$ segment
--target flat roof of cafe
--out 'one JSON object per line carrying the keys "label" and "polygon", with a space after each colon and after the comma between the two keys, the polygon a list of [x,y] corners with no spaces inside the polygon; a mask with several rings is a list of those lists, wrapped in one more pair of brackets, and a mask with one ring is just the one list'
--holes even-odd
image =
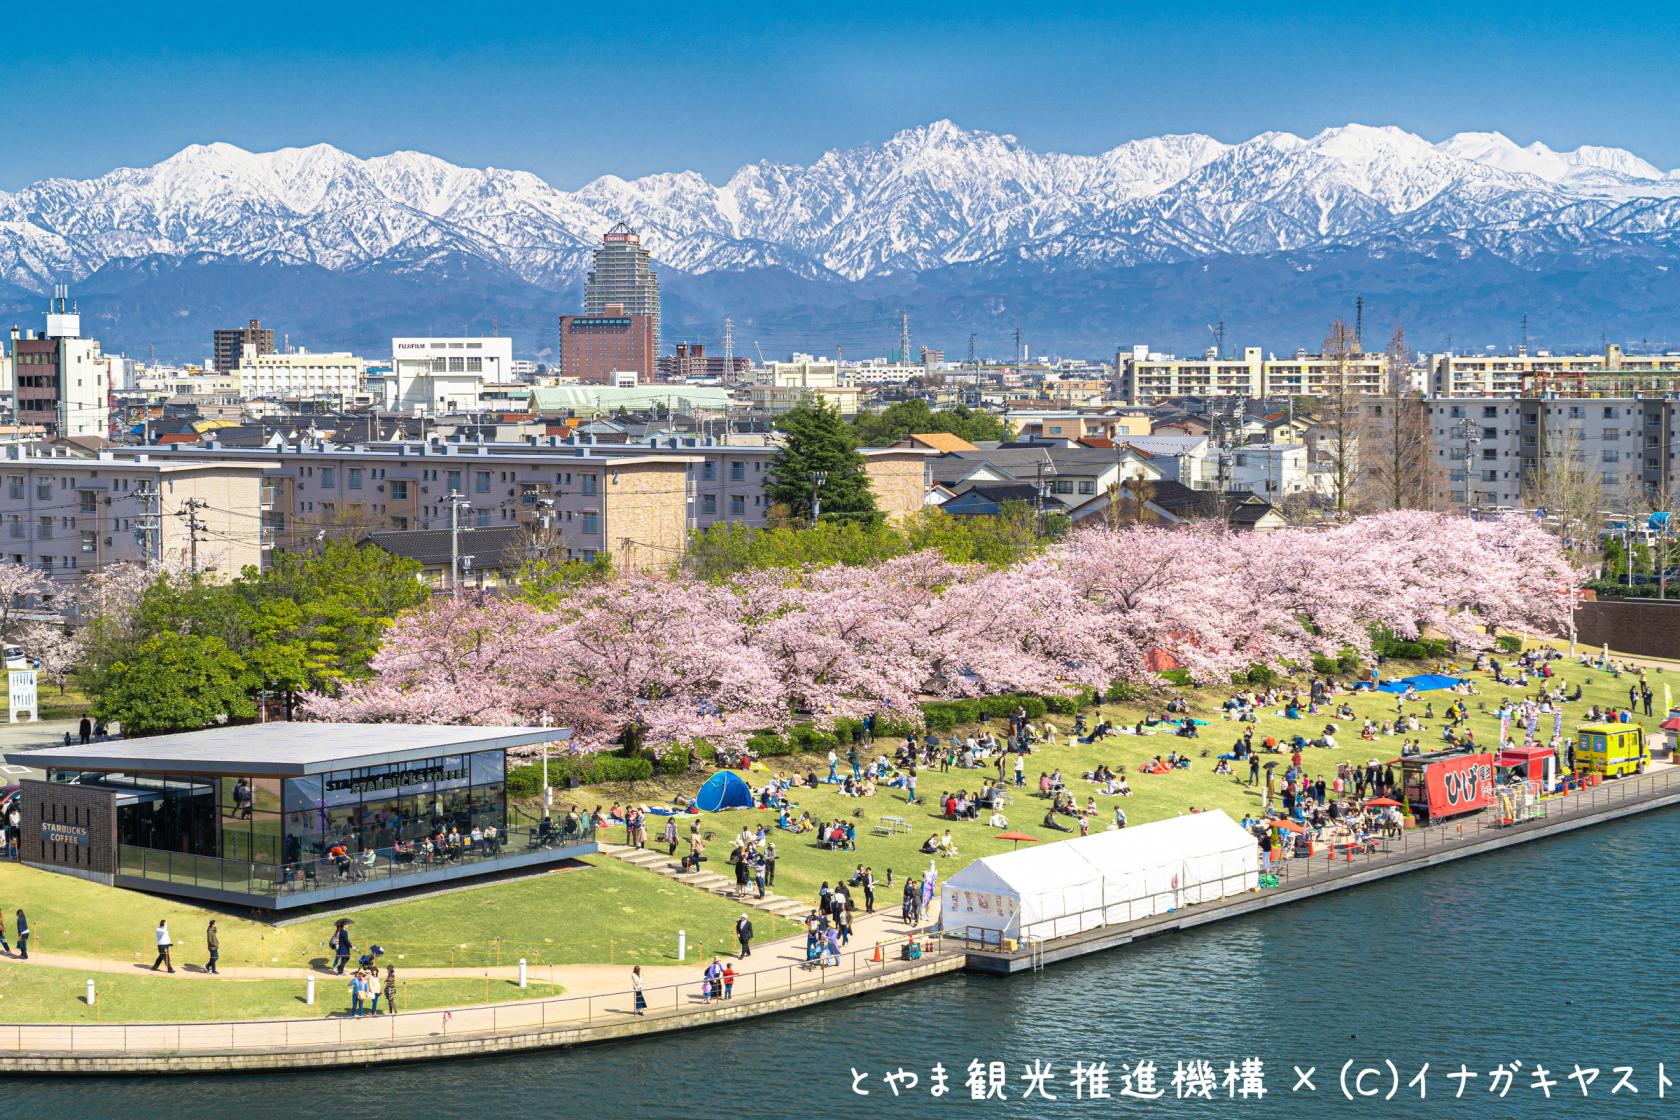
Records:
{"label": "flat roof of cafe", "polygon": [[156,773],[203,773],[277,777],[298,777],[338,770],[424,759],[446,754],[502,749],[571,739],[570,729],[496,726],[433,725],[384,723],[271,722],[93,744],[56,747],[28,752],[28,763],[46,769]]}

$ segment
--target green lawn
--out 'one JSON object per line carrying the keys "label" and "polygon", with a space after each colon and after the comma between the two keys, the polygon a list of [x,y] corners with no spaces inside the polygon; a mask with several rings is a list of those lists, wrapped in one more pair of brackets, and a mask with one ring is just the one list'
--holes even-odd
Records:
{"label": "green lawn", "polygon": [[[1212,773],[1214,760],[1240,736],[1242,725],[1220,719],[1219,705],[1235,688],[1186,691],[1195,717],[1209,721],[1195,741],[1165,735],[1116,735],[1098,744],[1068,746],[1072,717],[1051,717],[1063,734],[1057,748],[1041,748],[1028,758],[1026,787],[1005,810],[1010,827],[1048,842],[1071,837],[1042,828],[1046,802],[1037,796],[1038,774],[1058,767],[1082,805],[1098,788],[1079,777],[1099,764],[1125,768],[1134,795],[1126,798],[1096,797],[1099,814],[1091,830],[1107,829],[1117,802],[1133,826],[1195,809],[1222,808],[1236,818],[1260,806],[1259,790],[1248,788],[1246,764],[1235,778]],[[777,893],[813,900],[822,882],[846,878],[859,863],[872,867],[879,882],[891,868],[895,887],[877,889],[877,904],[897,907],[902,875],[926,871],[930,858],[917,850],[930,833],[952,829],[960,857],[937,860],[942,879],[974,858],[1012,849],[1012,843],[996,841],[985,821],[947,822],[934,806],[943,791],[975,790],[996,770],[930,770],[919,775],[918,794],[925,802],[908,807],[900,790],[882,787],[874,798],[847,798],[833,786],[794,790],[799,806],[818,820],[853,818],[859,832],[856,853],[819,850],[810,836],[774,831],[775,814],[737,809],[707,818],[719,839],[738,833],[743,822],[765,822],[772,830],[778,854]],[[1380,693],[1333,698],[1333,706],[1347,699],[1357,715],[1350,721],[1327,714],[1290,721],[1271,709],[1260,711],[1255,737],[1318,736],[1327,720],[1337,722],[1339,750],[1308,749],[1304,760],[1308,774],[1333,779],[1337,761],[1389,760],[1398,756],[1401,736],[1366,741],[1358,738],[1363,717],[1393,717],[1395,697]],[[1566,660],[1553,663],[1554,672],[1567,684],[1584,683],[1584,698],[1566,709],[1564,729],[1567,738],[1589,704],[1626,703],[1630,674],[1617,678]],[[1471,673],[1479,694],[1468,698],[1472,728],[1480,745],[1495,750],[1499,731],[1496,710],[1502,697],[1523,695],[1521,689],[1499,686],[1486,674]],[[1176,749],[1194,756],[1193,768],[1156,776],[1137,773],[1140,762]],[[910,833],[876,837],[870,830],[882,815],[904,816],[910,823]],[[1128,726],[1144,714],[1138,704],[1103,705],[1101,712]],[[1437,718],[1409,737],[1421,738],[1424,750],[1438,749],[1444,720]],[[1680,703],[1680,673],[1650,672],[1659,710],[1665,679]],[[1424,694],[1439,716],[1457,695],[1445,691]],[[1385,666],[1385,679],[1431,670],[1436,666]],[[770,759],[772,769],[793,769],[790,759]],[[1660,715],[1640,721],[1649,734],[1662,719]],[[877,743],[889,756],[897,740]],[[1423,702],[1406,705],[1422,719]],[[1550,738],[1549,721],[1540,733]],[[728,852],[713,850],[720,861]]]}
{"label": "green lawn", "polygon": [[[338,910],[279,928],[250,918],[218,914],[224,964],[299,967],[326,959],[325,941],[334,917],[353,916],[357,948],[378,942],[400,967],[510,965],[522,956],[533,964],[674,962],[676,930],[685,929],[691,946],[728,944],[739,905],[599,856],[583,867],[411,901]],[[1045,804],[1036,794],[1039,771],[1059,767],[1082,804],[1095,788],[1078,777],[1099,763],[1125,767],[1135,795],[1119,801],[1133,825],[1196,808],[1221,808],[1237,817],[1259,805],[1243,770],[1236,779],[1212,774],[1213,756],[1228,749],[1241,726],[1219,719],[1218,706],[1232,688],[1190,693],[1194,715],[1209,721],[1198,741],[1167,736],[1116,736],[1096,745],[1067,746],[1070,718],[1057,719],[1062,745],[1030,756],[1027,789],[1005,810],[1011,826],[1047,842],[1067,836],[1042,829]],[[1011,849],[983,822],[944,822],[933,806],[943,790],[976,790],[988,770],[931,771],[919,777],[923,804],[906,807],[902,792],[884,787],[873,799],[846,799],[830,786],[797,791],[802,806],[820,821],[858,813],[858,852],[821,852],[808,835],[774,832],[779,858],[775,892],[802,900],[813,899],[821,882],[844,879],[859,862],[875,869],[879,905],[895,909],[901,877],[926,870],[929,858],[916,850],[931,832],[952,828],[960,855],[939,863],[944,878],[977,857]],[[129,962],[150,960],[156,922],[167,917],[180,948],[179,958],[196,964],[208,911],[182,901],[101,886],[12,864],[0,865],[0,913],[24,907],[34,928],[33,949]],[[1393,697],[1377,694],[1349,698],[1357,718],[1338,720],[1342,750],[1308,752],[1308,774],[1332,776],[1336,762],[1396,757],[1400,739],[1359,740],[1360,717],[1393,715]],[[1565,718],[1566,734],[1589,703],[1625,702],[1628,681],[1566,661],[1553,663],[1563,682],[1587,684],[1585,697]],[[1519,694],[1477,674],[1471,724],[1479,741],[1492,749],[1499,733],[1494,711],[1503,696]],[[709,868],[728,874],[726,839],[747,823],[774,825],[773,814],[739,809],[705,818],[716,838]],[[1255,736],[1318,735],[1328,715],[1292,721],[1262,710]],[[1176,748],[1196,756],[1193,769],[1156,777],[1137,773],[1141,761]],[[875,837],[871,826],[886,814],[907,817],[911,833]],[[753,912],[761,940],[794,931],[793,925]],[[1141,714],[1137,705],[1106,705],[1102,712],[1128,724]],[[1680,673],[1651,672],[1659,706],[1665,679],[1680,693]],[[1098,797],[1097,829],[1107,828],[1117,799]],[[1440,743],[1438,718],[1418,733],[1427,750]],[[816,767],[816,760],[771,759],[781,769]],[[1455,694],[1428,693],[1439,715]],[[1390,665],[1385,677],[1434,668]],[[893,889],[883,885],[889,868],[896,878]],[[1661,716],[1640,721],[1651,731]]]}
{"label": "green lawn", "polygon": [[[166,918],[179,946],[177,959],[198,963],[207,919],[217,918],[223,964],[300,967],[328,958],[325,943],[336,917],[352,916],[354,945],[380,944],[398,967],[513,965],[521,956],[533,964],[609,963],[674,963],[676,930],[685,929],[690,941],[726,943],[741,907],[602,856],[574,869],[466,889],[417,900],[339,910],[284,927],[203,909],[182,900],[111,888],[14,864],[0,865],[0,906],[7,915],[21,906],[28,914],[33,932],[31,950],[90,956],[127,962],[152,960],[156,921]],[[767,914],[754,918],[762,935],[793,930],[787,923],[774,932]]]}
{"label": "green lawn", "polygon": [[[317,980],[315,1007],[304,1004],[304,980],[184,980],[174,977],[116,973],[94,974],[98,997],[94,1008],[84,1003],[88,972],[20,964],[0,971],[0,1022],[158,1022],[309,1017],[347,1014],[350,1005],[347,981]],[[561,986],[534,982],[523,990],[512,980],[451,979],[406,981],[397,1001],[401,1011],[527,999],[552,998],[563,994]]]}
{"label": "green lawn", "polygon": [[57,685],[43,679],[38,687],[38,718],[42,720],[77,719],[88,713],[89,701],[74,685],[67,685],[62,696]]}

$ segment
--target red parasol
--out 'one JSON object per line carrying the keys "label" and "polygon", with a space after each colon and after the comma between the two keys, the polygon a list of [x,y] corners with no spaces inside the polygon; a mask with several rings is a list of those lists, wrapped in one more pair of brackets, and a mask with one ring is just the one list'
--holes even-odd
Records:
{"label": "red parasol", "polygon": [[1391,798],[1383,797],[1370,799],[1364,803],[1368,807],[1400,807],[1402,803]]}
{"label": "red parasol", "polygon": [[1660,724],[1660,729],[1667,731],[1680,731],[1680,716],[1668,718]]}
{"label": "red parasol", "polygon": [[1266,823],[1268,827],[1276,828],[1298,833],[1306,831],[1303,826],[1287,819],[1278,818],[1269,820]]}
{"label": "red parasol", "polygon": [[1002,840],[1009,840],[1014,842],[1016,849],[1020,842],[1037,842],[1037,838],[1031,836],[1017,831],[1009,831],[998,834],[996,838]]}

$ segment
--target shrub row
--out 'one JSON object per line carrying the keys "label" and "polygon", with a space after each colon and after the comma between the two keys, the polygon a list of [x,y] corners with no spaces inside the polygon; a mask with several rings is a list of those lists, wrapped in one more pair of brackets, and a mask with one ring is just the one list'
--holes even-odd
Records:
{"label": "shrub row", "polygon": [[[625,757],[616,755],[551,756],[548,767],[550,786],[563,788],[571,778],[579,785],[643,781],[653,777],[654,761],[644,757]],[[542,767],[540,763],[531,763],[511,768],[506,777],[508,796],[523,798],[540,796],[542,787]],[[684,752],[674,752],[661,761],[660,768],[663,773],[682,773],[688,767]],[[674,757],[676,767],[675,771],[667,769]]]}

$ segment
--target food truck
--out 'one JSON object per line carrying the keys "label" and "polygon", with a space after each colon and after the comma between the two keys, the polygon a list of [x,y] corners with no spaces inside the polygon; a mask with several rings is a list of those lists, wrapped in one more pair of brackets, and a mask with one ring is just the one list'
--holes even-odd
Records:
{"label": "food truck", "polygon": [[1505,749],[1495,761],[1501,783],[1520,782],[1535,782],[1543,794],[1555,792],[1561,779],[1559,761],[1555,750],[1549,746],[1536,745],[1514,746]]}
{"label": "food truck", "polygon": [[1494,758],[1489,752],[1460,749],[1410,755],[1397,760],[1402,770],[1402,795],[1413,817],[1421,824],[1483,810],[1491,803],[1493,794]]}
{"label": "food truck", "polygon": [[1650,756],[1643,729],[1636,725],[1617,723],[1585,723],[1578,725],[1574,762],[1575,769],[1582,774],[1597,774],[1607,777],[1616,777],[1645,771],[1649,764]]}

